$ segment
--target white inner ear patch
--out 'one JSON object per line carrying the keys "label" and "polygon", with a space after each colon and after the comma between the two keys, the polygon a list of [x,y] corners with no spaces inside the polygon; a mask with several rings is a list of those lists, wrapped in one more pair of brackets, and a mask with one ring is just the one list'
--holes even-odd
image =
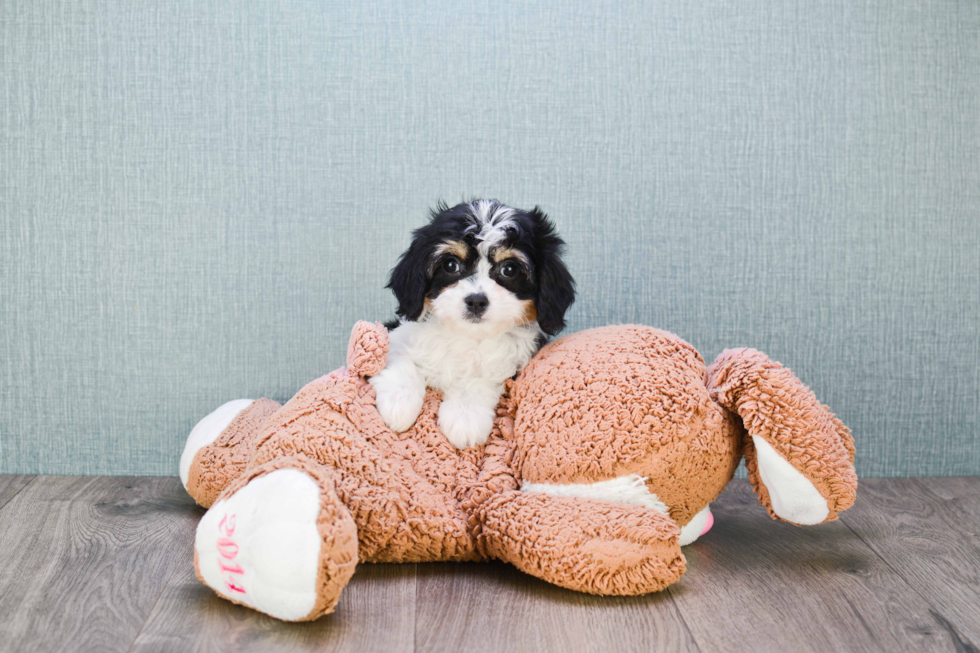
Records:
{"label": "white inner ear patch", "polygon": [[768,491],[773,511],[781,518],[799,525],[815,525],[823,522],[829,514],[829,508],[826,501],[814,485],[785,459],[765,440],[753,434],[752,438],[757,454],[758,469],[762,482]]}
{"label": "white inner ear patch", "polygon": [[587,484],[568,484],[522,483],[522,492],[536,492],[560,496],[571,496],[610,502],[644,506],[658,511],[665,515],[669,514],[667,506],[659,499],[655,493],[650,492],[646,484],[646,478],[635,473],[608,480]]}

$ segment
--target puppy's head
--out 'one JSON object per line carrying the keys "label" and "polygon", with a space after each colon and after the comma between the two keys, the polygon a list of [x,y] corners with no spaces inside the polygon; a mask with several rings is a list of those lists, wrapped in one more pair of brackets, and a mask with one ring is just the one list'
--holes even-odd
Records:
{"label": "puppy's head", "polygon": [[574,281],[560,258],[564,243],[557,235],[549,218],[538,208],[527,211],[507,207],[494,200],[477,200],[452,207],[440,205],[432,213],[430,223],[414,231],[412,244],[392,271],[388,285],[400,303],[397,312],[404,320],[435,319],[475,337],[486,337],[498,334],[517,325],[536,323],[545,334],[554,335],[564,327],[564,314],[574,300]]}

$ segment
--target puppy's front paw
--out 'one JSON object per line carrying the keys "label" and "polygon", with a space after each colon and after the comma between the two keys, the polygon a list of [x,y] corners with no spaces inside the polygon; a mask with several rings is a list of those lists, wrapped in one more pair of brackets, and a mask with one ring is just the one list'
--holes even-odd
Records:
{"label": "puppy's front paw", "polygon": [[[424,393],[415,392],[403,387],[391,386],[381,383],[373,384],[376,390],[376,406],[384,422],[394,431],[400,433],[410,429],[416,421],[421,411],[424,399]],[[372,381],[380,377],[373,377]]]}
{"label": "puppy's front paw", "polygon": [[495,415],[494,407],[462,401],[446,400],[440,405],[439,414],[439,427],[452,445],[458,449],[480,445],[485,443],[492,429]]}

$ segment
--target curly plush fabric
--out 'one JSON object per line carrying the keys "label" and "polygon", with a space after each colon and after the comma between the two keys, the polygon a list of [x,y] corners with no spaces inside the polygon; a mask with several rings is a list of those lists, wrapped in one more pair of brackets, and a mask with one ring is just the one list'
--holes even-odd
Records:
{"label": "curly plush fabric", "polygon": [[[355,563],[502,559],[546,581],[571,589],[598,594],[629,595],[657,591],[676,581],[686,568],[679,544],[680,529],[717,497],[733,475],[744,451],[761,502],[775,515],[758,472],[750,435],[763,438],[816,488],[829,505],[829,520],[853,502],[856,486],[850,432],[788,371],[754,350],[726,350],[709,369],[692,347],[671,333],[636,325],[606,327],[570,335],[546,346],[505,389],[490,438],[484,446],[457,451],[437,429],[440,392],[429,389],[418,422],[403,434],[389,430],[375,408],[375,393],[366,378],[384,368],[388,333],[379,325],[360,322],[352,332],[346,366],[307,385],[283,406],[261,399],[237,416],[219,437],[194,457],[187,490],[204,507],[232,496],[258,475],[286,467],[307,472],[321,491],[321,545],[316,605],[307,620],[332,611]],[[634,493],[640,478],[649,501],[639,506],[610,497],[561,496],[565,487],[604,487],[623,479]]]}
{"label": "curly plush fabric", "polygon": [[635,595],[661,590],[678,579],[684,573],[686,562],[678,545],[680,530],[675,522],[659,512],[641,507],[573,498],[514,492],[498,495],[480,507],[481,546],[488,556],[509,562],[521,570],[568,589],[603,595]]}
{"label": "curly plush fabric", "polygon": [[517,416],[515,428],[521,445],[517,466],[523,481],[535,483],[591,483],[635,473],[647,478],[649,490],[668,506],[672,518],[682,526],[719,495],[736,470],[743,442],[738,420],[711,399],[704,381],[706,372],[703,358],[688,344],[673,334],[651,328],[631,325],[606,327],[569,335],[545,347],[525,368],[514,385],[512,409]]}
{"label": "curly plush fabric", "polygon": [[[708,370],[708,382],[712,399],[740,415],[749,432],[763,438],[812,483],[828,501],[829,513],[827,521],[835,520],[839,512],[849,508],[856,499],[857,479],[853,464],[855,451],[850,431],[826,406],[819,403],[812,391],[801,383],[790,371],[755,349],[742,348],[723,351]],[[751,439],[746,440],[745,459],[749,477],[759,499],[774,519],[781,519],[773,510],[767,489],[760,479],[754,446]]]}
{"label": "curly plush fabric", "polygon": [[371,324],[362,321],[357,323],[354,328],[348,345],[346,370],[353,376],[370,377],[376,375],[384,369],[389,346],[387,333],[379,323]]}
{"label": "curly plush fabric", "polygon": [[198,451],[189,471],[188,486],[197,488],[193,496],[199,505],[209,508],[228,484],[244,473],[249,464],[254,447],[253,439],[257,438],[262,428],[273,414],[282,407],[278,402],[263,398],[254,402],[235,417],[215,440]]}
{"label": "curly plush fabric", "polygon": [[[358,559],[358,530],[354,520],[335,492],[334,480],[328,471],[302,455],[273,460],[251,468],[244,474],[230,483],[224,496],[230,496],[247,485],[250,481],[280,469],[296,469],[305,472],[318,484],[320,492],[320,508],[316,524],[322,543],[319,556],[315,583],[317,599],[310,613],[296,621],[308,621],[334,611],[343,590],[354,573]],[[195,569],[198,579],[205,582],[200,570],[200,561],[195,549]],[[230,596],[225,597],[234,603],[249,605]]]}

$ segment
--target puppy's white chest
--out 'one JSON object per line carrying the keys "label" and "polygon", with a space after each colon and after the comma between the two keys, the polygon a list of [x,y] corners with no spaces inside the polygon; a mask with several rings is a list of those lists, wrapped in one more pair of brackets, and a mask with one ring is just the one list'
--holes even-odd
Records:
{"label": "puppy's white chest", "polygon": [[511,343],[503,338],[493,338],[480,341],[475,341],[457,336],[449,335],[442,338],[436,338],[426,346],[417,349],[415,353],[419,354],[417,361],[419,368],[432,386],[444,390],[457,382],[477,379],[492,383],[501,383],[514,374],[523,363]]}
{"label": "puppy's white chest", "polygon": [[455,375],[469,377],[494,378],[507,371],[505,368],[510,365],[509,356],[500,356],[502,352],[502,344],[495,339],[488,341],[463,343],[457,349],[456,353],[447,359],[446,363],[448,367],[452,368]]}

